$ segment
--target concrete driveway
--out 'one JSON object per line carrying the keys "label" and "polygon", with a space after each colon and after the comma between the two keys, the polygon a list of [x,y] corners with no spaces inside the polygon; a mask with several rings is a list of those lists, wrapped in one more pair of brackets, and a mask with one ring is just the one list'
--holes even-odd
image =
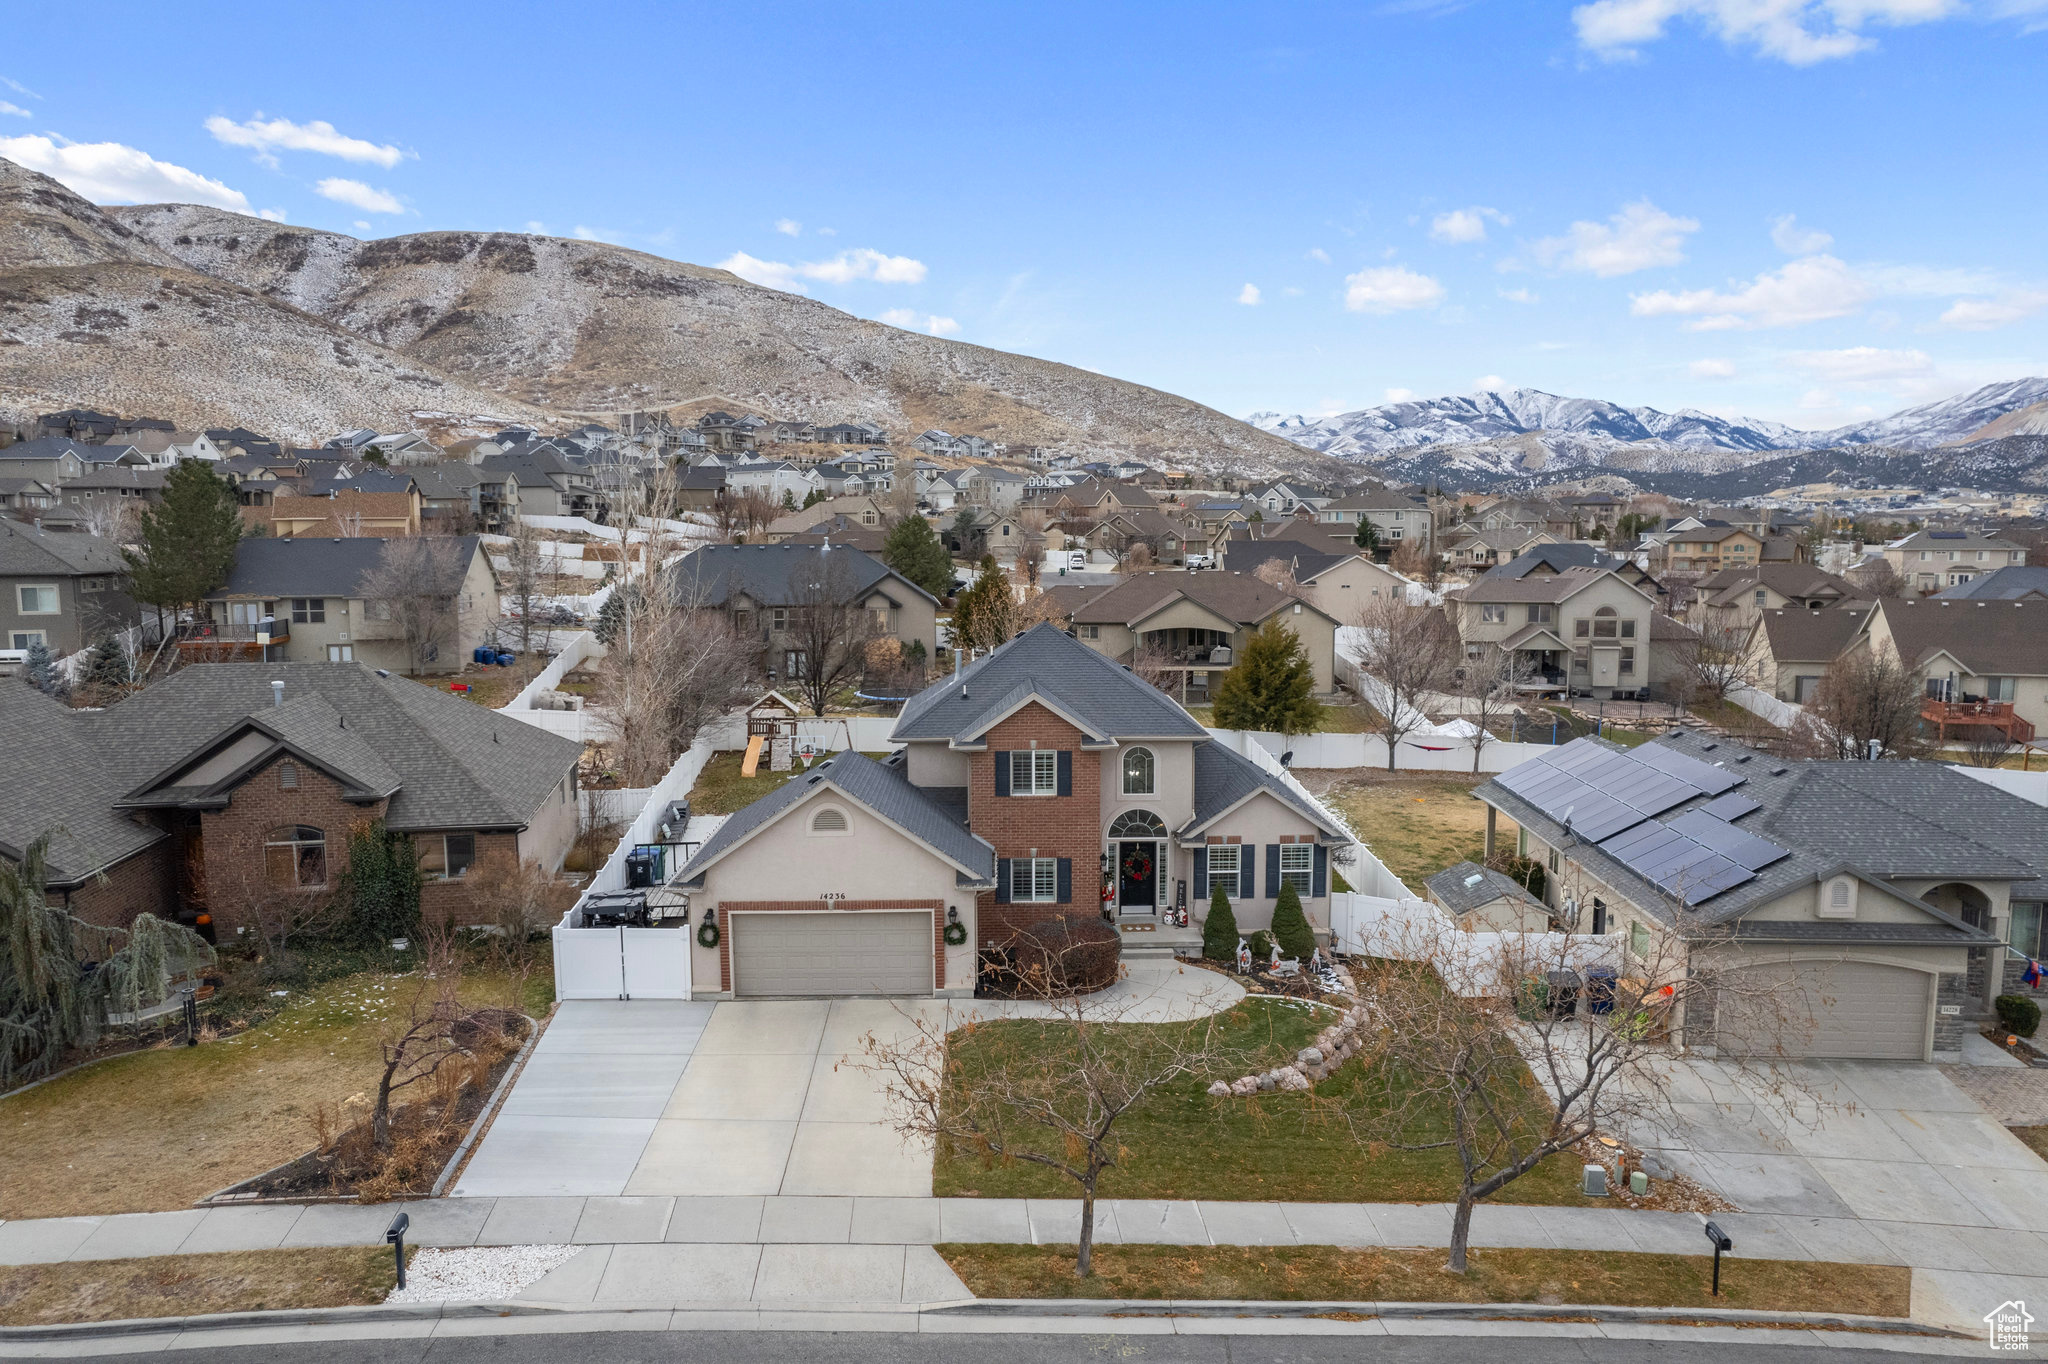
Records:
{"label": "concrete driveway", "polygon": [[[978,1016],[1018,1017],[1049,1012],[1038,1004],[971,1001],[848,999],[728,1002],[572,1001],[562,1003],[454,1191],[457,1196],[556,1197],[637,1195],[931,1197],[932,1157],[928,1144],[907,1142],[889,1128],[887,1100],[876,1077],[849,1064],[862,1054],[862,1038],[901,1036],[922,1020],[944,1029]],[[1125,980],[1089,1001],[1105,1015],[1136,1023],[1198,1017],[1235,1004],[1243,989],[1222,976],[1159,959],[1133,959]]]}

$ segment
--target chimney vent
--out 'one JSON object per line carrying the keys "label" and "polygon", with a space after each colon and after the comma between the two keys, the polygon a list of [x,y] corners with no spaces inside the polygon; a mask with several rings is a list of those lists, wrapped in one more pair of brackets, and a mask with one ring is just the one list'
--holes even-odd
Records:
{"label": "chimney vent", "polygon": [[272,700],[273,708],[281,708],[283,704],[285,685],[284,680],[274,680],[269,683],[272,693]]}

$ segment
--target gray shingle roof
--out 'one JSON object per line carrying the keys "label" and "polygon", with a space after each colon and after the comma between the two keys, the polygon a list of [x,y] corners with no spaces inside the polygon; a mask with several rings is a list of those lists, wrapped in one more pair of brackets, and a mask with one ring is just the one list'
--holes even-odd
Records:
{"label": "gray shingle roof", "polygon": [[1976,577],[1969,581],[1935,594],[1937,599],[2011,600],[2032,596],[2048,597],[2048,566],[2010,565]]}
{"label": "gray shingle roof", "polygon": [[[224,586],[209,595],[212,600],[240,597],[319,597],[348,598],[356,596],[363,576],[377,568],[387,540],[381,537],[307,538],[246,537],[238,543],[235,564]],[[477,536],[448,537],[447,543],[455,547],[444,563],[449,576],[443,587],[444,593],[457,591],[477,552]]]}
{"label": "gray shingle roof", "polygon": [[1194,834],[1254,792],[1264,791],[1285,802],[1336,841],[1348,844],[1353,836],[1294,792],[1286,783],[1252,761],[1214,740],[1196,745],[1194,753],[1193,817],[1180,833]]}
{"label": "gray shingle roof", "polygon": [[116,545],[86,533],[46,531],[22,522],[0,519],[0,576],[70,576],[126,573],[125,563]]}
{"label": "gray shingle roof", "polygon": [[788,605],[796,602],[807,584],[823,582],[851,593],[865,593],[888,578],[890,593],[913,594],[936,600],[874,557],[857,548],[775,544],[706,546],[690,553],[669,571],[668,583],[677,600],[715,607],[724,605],[736,591],[766,605]]}
{"label": "gray shingle roof", "polygon": [[1425,884],[1434,901],[1455,917],[1502,899],[1543,908],[1542,903],[1523,886],[1503,873],[1468,860],[1459,862],[1429,878]]}
{"label": "gray shingle roof", "polygon": [[[1782,759],[1727,742],[1676,730],[1652,744],[1719,767],[1744,779],[1735,789],[1761,807],[1739,818],[1734,827],[1778,844],[1791,852],[1748,881],[1690,908],[1697,921],[1726,924],[1755,908],[1843,869],[1880,880],[1971,878],[2028,882],[2048,871],[2048,810],[1936,764]],[[1666,894],[1594,844],[1573,841],[1570,854],[1645,911],[1671,918],[1674,906]],[[1492,779],[1474,791],[1547,843],[1566,843],[1563,827]],[[1699,796],[1657,817],[1665,822],[1708,801]],[[1621,750],[1595,738],[1574,742]]]}
{"label": "gray shingle roof", "polygon": [[926,792],[909,783],[900,758],[881,763],[858,752],[840,752],[727,818],[679,874],[679,879],[695,883],[712,863],[825,785],[896,826],[967,871],[972,878],[967,884],[993,883],[995,848],[966,829],[963,805],[946,798],[950,791]]}
{"label": "gray shingle roof", "polygon": [[2048,676],[2048,600],[2036,598],[1950,601],[1890,598],[1877,603],[1903,661],[1917,667],[1939,652],[1947,652],[1975,675]]}
{"label": "gray shingle roof", "polygon": [[893,740],[942,739],[976,742],[1000,714],[997,707],[1007,699],[1035,691],[1078,720],[1097,739],[1180,736],[1198,738],[1207,734],[1190,715],[1156,688],[1048,623],[1042,624],[912,697],[905,705],[892,735]]}
{"label": "gray shingle roof", "polygon": [[0,728],[8,737],[0,746],[0,850],[13,859],[42,833],[53,833],[50,855],[52,884],[75,883],[94,871],[121,861],[166,837],[163,831],[130,820],[112,809],[119,779],[107,774],[119,755],[105,740],[98,713],[74,710],[17,681],[0,686]]}
{"label": "gray shingle roof", "polygon": [[1815,610],[1803,607],[1776,608],[1762,612],[1759,617],[1773,659],[1777,662],[1828,662],[1837,657],[1862,628],[1871,603],[1865,600],[1853,608],[1839,605]]}

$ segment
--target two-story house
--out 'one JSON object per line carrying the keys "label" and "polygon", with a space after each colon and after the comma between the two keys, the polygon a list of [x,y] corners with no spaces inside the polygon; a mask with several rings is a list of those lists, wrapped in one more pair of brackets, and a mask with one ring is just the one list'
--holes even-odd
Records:
{"label": "two-story house", "polygon": [[118,546],[89,534],[46,530],[22,522],[0,519],[0,648],[19,652],[39,643],[60,656],[90,645],[101,632],[122,630],[139,622],[140,608],[128,594],[128,569]]}
{"label": "two-story house", "polygon": [[1662,566],[1672,573],[1712,574],[1731,569],[1748,569],[1762,562],[1763,539],[1759,536],[1739,527],[1720,524],[1707,524],[1677,531],[1661,546]]}
{"label": "two-story house", "polygon": [[834,647],[846,647],[848,635],[921,644],[928,659],[937,655],[937,599],[863,550],[838,544],[709,545],[688,554],[668,571],[667,587],[679,607],[723,613],[744,638],[758,641],[760,665],[779,679],[800,676],[805,670],[804,652],[822,639],[807,617],[816,611],[861,611],[861,630],[832,630]]}
{"label": "two-story house", "polygon": [[1924,596],[1965,584],[1996,569],[2026,563],[2026,548],[2003,537],[1965,530],[1923,530],[1886,545],[1882,555],[1910,591]]}
{"label": "two-story house", "polygon": [[2048,602],[2038,598],[2003,600],[1919,599],[1910,597],[1879,599],[1849,647],[1893,656],[1923,682],[1922,721],[1929,735],[1943,741],[1968,740],[1983,730],[1997,730],[2016,743],[2028,743],[2048,728]]}
{"label": "two-story house", "polygon": [[1322,503],[1315,512],[1317,520],[1336,526],[1351,527],[1354,533],[1360,521],[1369,521],[1377,529],[1382,547],[1388,549],[1403,543],[1421,541],[1427,548],[1435,543],[1432,511],[1423,499],[1383,486],[1376,486],[1354,490]]}
{"label": "two-story house", "polygon": [[1607,699],[1634,694],[1650,687],[1654,598],[1609,566],[1588,565],[1518,578],[1482,576],[1469,587],[1448,595],[1444,605],[1469,658],[1478,658],[1485,649],[1515,652],[1529,675],[1567,688],[1569,692]]}
{"label": "two-story house", "polygon": [[891,736],[901,749],[883,761],[842,752],[729,818],[678,875],[694,921],[719,925],[717,945],[693,947],[698,997],[972,994],[981,953],[1002,953],[1017,934],[1049,919],[1105,917],[1145,932],[1146,946],[1192,947],[1199,931],[1163,929],[1163,910],[1185,905],[1199,925],[1215,886],[1225,886],[1242,932],[1267,927],[1283,884],[1293,883],[1318,934],[1328,932],[1329,850],[1349,845],[1350,835],[1264,769],[1220,744],[1165,694],[1049,625],[1040,625],[910,699]]}
{"label": "two-story house", "polygon": [[1991,999],[2007,988],[2007,940],[2038,947],[2041,901],[2048,892],[2048,810],[1938,763],[1803,761],[1757,752],[1711,736],[1679,730],[1633,750],[1586,737],[1508,770],[1475,788],[1474,796],[1519,826],[1519,851],[1546,866],[1545,901],[1569,931],[1619,935],[1623,975],[1655,968],[1701,974],[1709,984],[1673,1023],[1673,1043],[1688,1049],[1735,1054],[1906,1061],[1954,1059],[1970,1020],[1989,1015]]}

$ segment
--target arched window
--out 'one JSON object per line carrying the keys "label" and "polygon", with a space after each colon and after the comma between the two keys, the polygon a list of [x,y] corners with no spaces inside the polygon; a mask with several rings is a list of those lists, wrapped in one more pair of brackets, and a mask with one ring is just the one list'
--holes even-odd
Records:
{"label": "arched window", "polygon": [[1618,614],[1612,606],[1602,606],[1596,611],[1593,626],[1593,635],[1597,638],[1616,638],[1619,624]]}
{"label": "arched window", "polygon": [[1162,820],[1150,811],[1134,810],[1121,813],[1109,828],[1110,839],[1130,838],[1134,839],[1167,837],[1167,830]]}
{"label": "arched window", "polygon": [[1134,747],[1126,750],[1122,762],[1122,793],[1126,795],[1150,795],[1155,793],[1155,756],[1151,749],[1140,747]]}
{"label": "arched window", "polygon": [[812,818],[810,824],[810,832],[815,835],[836,835],[848,833],[850,828],[846,813],[839,808],[827,806],[817,811]]}
{"label": "arched window", "polygon": [[323,887],[327,884],[326,837],[321,829],[309,826],[282,826],[269,831],[264,840],[266,872],[270,885],[280,889],[309,889]]}

